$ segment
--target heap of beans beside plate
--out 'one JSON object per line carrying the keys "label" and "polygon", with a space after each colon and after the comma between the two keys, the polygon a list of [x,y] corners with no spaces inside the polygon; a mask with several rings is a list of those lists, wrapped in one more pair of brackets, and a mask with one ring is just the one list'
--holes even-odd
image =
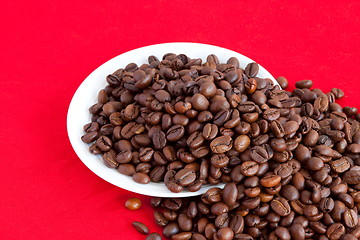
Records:
{"label": "heap of beans beside plate", "polygon": [[[344,96],[342,90],[334,88],[326,94],[319,89],[311,89],[313,84],[311,80],[298,81],[295,89],[290,92],[281,89],[270,80],[257,77],[259,66],[255,63],[248,64],[245,69],[240,68],[238,60],[232,57],[225,63],[220,63],[215,55],[209,55],[204,63],[199,59],[191,59],[183,54],[177,55],[169,53],[160,60],[153,56],[148,57],[149,63],[138,66],[132,63],[108,76],[106,80],[109,85],[98,93],[98,103],[89,108],[93,118],[84,127],[85,134],[81,139],[86,143],[92,143],[89,149],[93,154],[101,154],[106,165],[132,177],[137,183],[164,182],[168,189],[174,192],[199,190],[203,184],[227,183],[224,189],[212,188],[200,197],[177,199],[153,198],[153,207],[160,207],[155,213],[155,221],[164,228],[164,235],[175,240],[198,239],[228,240],[233,239],[312,239],[351,240],[360,238],[359,210],[360,206],[360,116],[354,107],[342,107],[334,101]],[[278,80],[282,88],[287,88],[287,80],[281,76]]]}

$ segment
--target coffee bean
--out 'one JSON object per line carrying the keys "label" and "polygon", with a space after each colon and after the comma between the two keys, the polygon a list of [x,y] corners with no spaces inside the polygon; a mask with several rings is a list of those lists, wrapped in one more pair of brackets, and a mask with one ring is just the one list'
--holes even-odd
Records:
{"label": "coffee bean", "polygon": [[94,141],[99,137],[99,133],[96,131],[91,131],[93,132],[89,132],[82,136],[81,139],[84,143],[90,143]]}
{"label": "coffee bean", "polygon": [[298,88],[308,88],[308,89],[312,87],[313,83],[311,80],[304,80],[296,82],[295,86]]}
{"label": "coffee bean", "polygon": [[138,172],[132,175],[132,179],[136,182],[142,184],[146,184],[150,182],[150,177],[144,173],[140,172]]}
{"label": "coffee bean", "polygon": [[351,184],[359,184],[360,182],[360,171],[350,170],[351,171],[347,171],[343,176],[343,179],[346,183]]}
{"label": "coffee bean", "polygon": [[196,174],[190,169],[182,169],[174,176],[174,180],[181,186],[187,186],[194,182],[196,178]]}
{"label": "coffee bean", "polygon": [[344,236],[345,231],[345,227],[341,224],[340,223],[337,223],[333,224],[328,228],[326,233],[327,237],[331,240],[335,240],[340,239],[343,234]]}
{"label": "coffee bean", "polygon": [[258,163],[263,163],[267,161],[270,157],[268,152],[265,148],[258,146],[256,146],[250,149],[250,155],[251,159]]}
{"label": "coffee bean", "polygon": [[166,136],[167,140],[172,141],[176,141],[180,139],[184,136],[185,132],[185,130],[183,126],[179,125],[174,125],[168,130]]}
{"label": "coffee bean", "polygon": [[337,99],[344,97],[344,92],[340,89],[336,88],[332,88],[331,91],[334,95],[336,98]]}
{"label": "coffee bean", "polygon": [[354,210],[350,209],[348,209],[348,210],[344,212],[343,216],[344,220],[346,226],[350,228],[355,228],[353,227],[357,226],[358,222],[358,215]]}
{"label": "coffee bean", "polygon": [[146,240],[162,240],[161,236],[157,233],[150,233],[146,238]]}
{"label": "coffee bean", "polygon": [[256,175],[256,174],[259,170],[259,164],[257,162],[253,161],[247,161],[243,162],[240,168],[240,172],[245,176],[252,176]]}
{"label": "coffee bean", "polygon": [[259,70],[259,65],[256,63],[251,63],[247,65],[245,69],[245,74],[249,77],[255,77],[257,74]]}
{"label": "coffee bean", "polygon": [[223,153],[228,151],[232,148],[233,142],[231,137],[229,136],[223,136],[215,138],[210,144],[210,147],[212,151],[212,152],[217,153]]}
{"label": "coffee bean", "polygon": [[282,89],[286,89],[288,86],[288,80],[284,77],[281,76],[276,79],[276,80],[279,84]]}
{"label": "coffee bean", "polygon": [[272,200],[270,203],[271,208],[279,215],[282,216],[286,216],[290,214],[290,206],[286,199],[282,198],[283,197],[279,197],[277,198]]}
{"label": "coffee bean", "polygon": [[105,152],[102,156],[103,162],[104,160],[105,165],[111,168],[117,168],[119,165],[118,161],[117,163],[116,160],[115,153],[114,153],[110,151],[109,152]]}
{"label": "coffee bean", "polygon": [[132,224],[135,229],[140,233],[146,235],[150,232],[149,231],[148,227],[144,224],[140,222],[136,221],[135,220]]}
{"label": "coffee bean", "polygon": [[125,203],[126,208],[130,210],[138,210],[142,205],[141,200],[137,198],[129,198]]}
{"label": "coffee bean", "polygon": [[276,175],[268,175],[264,177],[260,180],[260,182],[262,186],[270,188],[275,186],[280,183],[281,179],[281,177]]}

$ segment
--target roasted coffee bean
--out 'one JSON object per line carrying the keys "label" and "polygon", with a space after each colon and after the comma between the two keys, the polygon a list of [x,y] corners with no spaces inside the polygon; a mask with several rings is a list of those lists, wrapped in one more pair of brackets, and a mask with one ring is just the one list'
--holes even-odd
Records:
{"label": "roasted coffee bean", "polygon": [[274,212],[281,216],[286,216],[290,214],[291,209],[289,204],[287,200],[283,198],[279,197],[280,198],[273,199],[270,203],[270,205]]}
{"label": "roasted coffee bean", "polygon": [[130,210],[138,210],[142,205],[142,203],[140,199],[136,198],[129,198],[125,203],[126,208]]}
{"label": "roasted coffee bean", "polygon": [[146,235],[149,233],[149,230],[147,226],[143,223],[136,221],[135,220],[132,224],[135,229],[140,233]]}
{"label": "roasted coffee bean", "polygon": [[185,132],[185,130],[183,126],[179,125],[175,125],[172,127],[168,129],[166,136],[167,140],[172,141],[176,141],[180,139],[184,136]]}
{"label": "roasted coffee bean", "polygon": [[295,86],[298,88],[306,88],[308,89],[312,87],[313,83],[311,80],[304,80],[296,82]]}
{"label": "roasted coffee bean", "polygon": [[338,223],[334,223],[336,224],[333,224],[328,228],[326,233],[327,237],[331,240],[335,240],[340,239],[345,232],[345,228],[342,224]]}
{"label": "roasted coffee bean", "polygon": [[260,180],[260,182],[262,186],[270,188],[275,186],[280,183],[281,179],[281,177],[276,175],[268,175],[264,177]]}
{"label": "roasted coffee bean", "polygon": [[263,163],[267,161],[270,157],[268,152],[267,149],[264,148],[259,146],[256,146],[250,149],[250,153],[251,159],[258,163]]}
{"label": "roasted coffee bean", "polygon": [[162,237],[157,233],[150,233],[146,238],[145,240],[162,240]]}
{"label": "roasted coffee bean", "polygon": [[360,182],[360,171],[358,170],[352,170],[348,171],[343,175],[343,179],[346,183],[351,184],[359,184]]}
{"label": "roasted coffee bean", "polygon": [[232,138],[229,136],[223,136],[215,138],[210,144],[210,147],[212,151],[212,152],[217,153],[223,153],[228,151],[232,148],[233,142]]}
{"label": "roasted coffee bean", "polygon": [[334,95],[336,99],[338,99],[344,97],[344,92],[340,89],[336,88],[332,88],[331,91]]}
{"label": "roasted coffee bean", "polygon": [[116,162],[116,158],[115,153],[110,150],[111,151],[105,152],[102,156],[102,158],[104,162],[104,164],[110,168],[116,168],[120,165],[118,164],[120,163]]}
{"label": "roasted coffee bean", "polygon": [[255,77],[257,74],[259,70],[259,65],[256,63],[251,63],[247,65],[245,69],[245,73],[248,77],[252,78],[250,77]]}
{"label": "roasted coffee bean", "polygon": [[190,169],[182,169],[177,173],[175,174],[174,179],[180,186],[187,186],[194,182],[196,178],[196,175],[194,171]]}
{"label": "roasted coffee bean", "polygon": [[358,215],[354,210],[350,209],[349,209],[343,213],[343,218],[346,226],[350,228],[355,228],[353,227],[357,226],[358,222]]}
{"label": "roasted coffee bean", "polygon": [[288,80],[284,77],[281,76],[276,79],[276,80],[279,84],[282,89],[286,89],[288,86]]}
{"label": "roasted coffee bean", "polygon": [[257,162],[253,161],[247,161],[243,162],[240,168],[240,171],[242,175],[247,176],[252,176],[256,175],[259,170],[259,164]]}

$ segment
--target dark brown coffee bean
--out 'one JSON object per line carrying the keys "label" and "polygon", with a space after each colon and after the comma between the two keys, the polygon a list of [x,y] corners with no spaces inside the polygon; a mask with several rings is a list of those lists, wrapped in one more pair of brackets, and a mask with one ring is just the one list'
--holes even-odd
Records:
{"label": "dark brown coffee bean", "polygon": [[259,164],[257,162],[253,161],[246,161],[244,162],[243,162],[240,168],[240,171],[242,175],[247,176],[252,176],[256,175],[256,174],[259,170]]}
{"label": "dark brown coffee bean", "polygon": [[132,164],[120,164],[118,168],[117,168],[120,173],[128,176],[131,176],[136,173],[135,168]]}
{"label": "dark brown coffee bean", "polygon": [[360,171],[350,170],[351,171],[347,171],[343,176],[343,179],[346,183],[351,184],[359,184],[360,182]]}
{"label": "dark brown coffee bean", "polygon": [[109,152],[105,152],[102,156],[102,158],[106,166],[110,168],[116,168],[120,165],[119,164],[115,159],[116,159],[115,153],[111,151],[107,151]]}
{"label": "dark brown coffee bean", "polygon": [[176,234],[180,232],[180,230],[178,224],[174,222],[167,224],[163,230],[163,235],[168,238],[171,238],[171,236]]}
{"label": "dark brown coffee bean", "polygon": [[233,142],[231,137],[229,136],[223,136],[215,138],[210,144],[210,147],[212,151],[212,152],[217,153],[223,153],[228,151],[232,148]]}
{"label": "dark brown coffee bean", "polygon": [[235,150],[241,153],[242,152],[243,152],[249,147],[250,143],[250,138],[246,135],[241,135],[237,137],[234,142],[234,146]]}
{"label": "dark brown coffee bean", "polygon": [[332,88],[331,91],[334,95],[336,99],[338,99],[344,97],[344,92],[340,89],[336,88]]}
{"label": "dark brown coffee bean", "polygon": [[229,162],[229,158],[224,154],[213,154],[213,156],[211,158],[211,163],[214,167],[219,168],[221,168],[227,166]]}
{"label": "dark brown coffee bean", "polygon": [[223,194],[222,192],[224,202],[229,206],[233,206],[236,202],[237,197],[238,193],[238,191],[235,184],[233,183],[230,183],[226,184],[223,190]]}
{"label": "dark brown coffee bean", "polygon": [[181,186],[187,186],[194,182],[196,178],[196,174],[190,169],[182,169],[174,176],[174,180]]}
{"label": "dark brown coffee bean", "polygon": [[259,69],[259,65],[256,63],[251,63],[247,65],[245,69],[245,73],[249,78],[254,77],[258,74]]}
{"label": "dark brown coffee bean", "polygon": [[279,197],[280,198],[273,199],[270,203],[271,208],[279,215],[282,216],[286,216],[290,214],[291,209],[289,204],[285,198]]}
{"label": "dark brown coffee bean", "polygon": [[282,89],[286,89],[288,86],[288,80],[284,77],[281,76],[276,79],[276,80],[279,84]]}
{"label": "dark brown coffee bean", "polygon": [[218,129],[217,125],[208,123],[208,124],[205,125],[202,133],[203,137],[207,140],[211,140],[215,138],[218,133]]}
{"label": "dark brown coffee bean", "polygon": [[140,172],[138,172],[132,175],[132,179],[136,182],[142,184],[146,184],[150,182],[150,178],[147,174]]}
{"label": "dark brown coffee bean", "polygon": [[358,222],[358,215],[354,210],[350,209],[348,209],[348,210],[344,212],[343,217],[344,221],[346,226],[350,228],[355,228],[353,227],[357,226]]}
{"label": "dark brown coffee bean", "polygon": [[81,139],[84,143],[90,143],[96,140],[97,140],[98,136],[99,138],[99,133],[95,131],[91,132],[89,132],[82,136]]}
{"label": "dark brown coffee bean", "polygon": [[276,137],[280,138],[284,137],[285,133],[285,131],[282,125],[279,121],[275,120],[270,123],[270,127],[273,133]]}
{"label": "dark brown coffee bean", "polygon": [[201,146],[202,145],[204,141],[204,137],[203,137],[202,133],[201,133],[197,131],[193,133],[188,137],[187,141],[187,145],[192,148],[196,148]]}
{"label": "dark brown coffee bean", "polygon": [[146,235],[149,233],[149,230],[147,226],[143,223],[136,221],[135,220],[132,224],[135,229],[140,233]]}
{"label": "dark brown coffee bean", "polygon": [[195,110],[202,111],[207,110],[207,107],[208,109],[210,103],[209,102],[205,96],[199,93],[197,93],[192,96],[191,101],[192,106]]}
{"label": "dark brown coffee bean", "polygon": [[166,136],[167,140],[172,141],[176,141],[180,139],[184,136],[185,132],[185,130],[183,126],[179,125],[174,125],[168,130]]}
{"label": "dark brown coffee bean", "polygon": [[295,240],[301,240],[305,239],[305,232],[304,227],[300,224],[293,224],[290,228],[289,230],[292,238]]}
{"label": "dark brown coffee bean", "polygon": [[296,82],[295,86],[298,88],[308,88],[308,89],[312,87],[313,83],[311,80],[302,80],[297,82]]}
{"label": "dark brown coffee bean", "polygon": [[157,233],[150,233],[146,238],[145,240],[162,240],[161,236]]}
{"label": "dark brown coffee bean", "polygon": [[258,163],[263,163],[267,161],[270,157],[269,154],[265,148],[259,146],[255,146],[250,149],[250,153],[251,159]]}
{"label": "dark brown coffee bean", "polygon": [[343,234],[344,236],[345,231],[345,227],[341,224],[340,223],[337,223],[333,224],[328,228],[326,233],[327,237],[331,240],[335,240],[340,239]]}
{"label": "dark brown coffee bean", "polygon": [[216,235],[217,236],[219,240],[229,240],[233,239],[234,233],[231,228],[226,227],[224,228],[219,229]]}

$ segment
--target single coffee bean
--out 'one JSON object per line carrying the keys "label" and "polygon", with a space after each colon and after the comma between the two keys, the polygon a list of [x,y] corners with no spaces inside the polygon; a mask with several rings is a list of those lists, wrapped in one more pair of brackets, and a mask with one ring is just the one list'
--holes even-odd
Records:
{"label": "single coffee bean", "polygon": [[276,175],[270,175],[263,177],[260,181],[260,182],[262,186],[270,188],[275,186],[280,183],[281,179],[281,177]]}
{"label": "single coffee bean", "polygon": [[194,171],[190,169],[182,169],[177,173],[175,174],[174,179],[180,186],[187,186],[194,182],[196,178],[196,175]]}
{"label": "single coffee bean", "polygon": [[250,77],[255,77],[257,74],[259,70],[259,65],[256,63],[251,63],[247,65],[245,69],[245,73],[248,77],[252,78]]}
{"label": "single coffee bean", "polygon": [[150,178],[147,174],[140,172],[135,173],[133,176],[132,174],[132,179],[136,182],[142,184],[146,184],[150,182]]}
{"label": "single coffee bean", "polygon": [[357,226],[358,222],[358,215],[354,210],[350,209],[348,209],[348,210],[344,212],[343,216],[344,220],[346,226],[350,228],[355,228],[353,227]]}
{"label": "single coffee bean", "polygon": [[130,210],[138,210],[142,205],[141,200],[137,198],[129,198],[125,203],[126,208]]}
{"label": "single coffee bean", "polygon": [[167,140],[172,141],[176,141],[180,139],[184,136],[185,132],[185,130],[183,126],[179,125],[174,125],[168,130],[166,136]]}
{"label": "single coffee bean", "polygon": [[229,136],[223,136],[215,138],[210,144],[210,147],[212,151],[212,152],[217,153],[223,153],[228,151],[232,148],[233,142],[231,137]]}
{"label": "single coffee bean", "polygon": [[335,223],[328,227],[326,234],[327,236],[330,240],[335,240],[340,239],[343,234],[344,236],[345,231],[345,227],[341,224],[339,223]]}
{"label": "single coffee bean", "polygon": [[343,179],[346,183],[351,184],[359,184],[360,182],[360,171],[351,170],[344,173],[346,174],[343,175]]}
{"label": "single coffee bean", "polygon": [[344,97],[344,92],[340,89],[336,88],[332,88],[331,91],[334,95],[336,99],[338,99]]}
{"label": "single coffee bean", "polygon": [[157,233],[150,233],[146,238],[145,240],[162,240],[162,237]]}
{"label": "single coffee bean", "polygon": [[250,138],[246,135],[241,135],[237,137],[234,142],[234,146],[235,150],[241,153],[242,152],[243,152],[249,147],[250,143]]}
{"label": "single coffee bean", "polygon": [[275,211],[274,212],[281,216],[286,216],[290,214],[291,209],[289,204],[287,200],[281,197],[279,197],[277,198],[272,200],[270,203],[271,208]]}
{"label": "single coffee bean", "polygon": [[132,224],[135,229],[140,233],[146,235],[149,233],[149,230],[147,226],[143,223],[136,221],[135,220]]}

